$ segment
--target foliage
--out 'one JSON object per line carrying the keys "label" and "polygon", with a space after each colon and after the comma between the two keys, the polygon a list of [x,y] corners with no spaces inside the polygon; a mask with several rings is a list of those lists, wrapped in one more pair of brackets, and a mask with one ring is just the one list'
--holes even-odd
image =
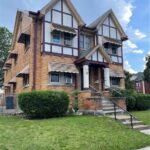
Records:
{"label": "foliage", "polygon": [[18,98],[19,100],[19,105],[22,110],[27,117],[32,118],[42,118],[57,117],[61,116],[65,114],[68,108],[69,103],[69,99],[68,95],[64,92],[48,91],[33,91],[35,92],[31,92],[19,94]]}
{"label": "foliage", "polygon": [[79,108],[78,103],[78,96],[79,92],[80,91],[77,90],[73,91],[71,95],[73,98],[73,108],[75,112],[77,112]]}
{"label": "foliage", "polygon": [[6,61],[7,55],[8,57],[8,52],[10,48],[11,44],[12,37],[12,33],[10,33],[8,29],[4,27],[0,27],[0,85],[3,83],[4,73],[2,69],[5,61]]}
{"label": "foliage", "polygon": [[134,84],[132,80],[131,82],[131,78],[132,76],[128,71],[124,71],[125,77],[125,88],[129,90],[129,89],[133,90],[134,88]]}
{"label": "foliage", "polygon": [[121,90],[119,91],[120,95],[118,93],[114,92],[111,94],[115,97],[126,97],[126,100],[127,108],[129,111],[134,110],[146,110],[150,109],[150,95],[148,94],[144,94],[136,93],[135,91],[129,90]]}
{"label": "foliage", "polygon": [[146,61],[146,67],[144,71],[144,76],[145,82],[146,80],[149,84],[150,82],[150,57],[149,55],[146,59],[147,63]]}

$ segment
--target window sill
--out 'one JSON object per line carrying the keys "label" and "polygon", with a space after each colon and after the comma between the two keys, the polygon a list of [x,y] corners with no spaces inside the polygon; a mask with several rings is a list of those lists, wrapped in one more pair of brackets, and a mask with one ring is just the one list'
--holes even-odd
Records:
{"label": "window sill", "polygon": [[23,87],[24,89],[29,87],[29,83],[28,85],[26,85]]}

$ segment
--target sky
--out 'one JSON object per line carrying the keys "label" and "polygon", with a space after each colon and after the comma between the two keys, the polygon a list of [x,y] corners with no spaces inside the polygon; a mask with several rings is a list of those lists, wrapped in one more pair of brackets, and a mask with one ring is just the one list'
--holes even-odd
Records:
{"label": "sky", "polygon": [[[88,25],[93,22],[96,18],[100,16],[104,13],[109,9],[111,9],[115,12],[116,16],[121,24],[123,28],[128,36],[129,40],[125,42],[124,42],[123,46],[124,56],[124,68],[128,71],[132,73],[143,71],[145,67],[145,56],[150,55],[150,4],[150,0],[72,0],[72,2],[84,21],[87,25]],[[21,9],[22,10],[28,10],[37,11],[39,10],[51,0],[0,0],[0,26],[4,26],[8,28],[12,33],[14,29],[15,18],[17,10]]]}

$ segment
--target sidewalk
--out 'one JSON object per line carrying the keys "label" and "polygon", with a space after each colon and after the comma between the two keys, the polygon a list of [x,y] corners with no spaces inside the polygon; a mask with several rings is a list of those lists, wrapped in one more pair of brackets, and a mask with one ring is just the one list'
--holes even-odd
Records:
{"label": "sidewalk", "polygon": [[140,150],[150,150],[150,145],[149,147],[141,148],[143,149],[137,149]]}

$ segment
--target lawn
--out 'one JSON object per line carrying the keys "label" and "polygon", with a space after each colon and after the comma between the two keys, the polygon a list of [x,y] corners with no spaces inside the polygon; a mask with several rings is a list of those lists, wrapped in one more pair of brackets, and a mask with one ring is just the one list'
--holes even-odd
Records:
{"label": "lawn", "polygon": [[146,111],[143,111],[131,112],[132,114],[142,121],[146,124],[150,125],[150,110]]}
{"label": "lawn", "polygon": [[98,117],[82,116],[80,117],[70,117],[58,118],[43,120],[29,120],[21,118],[13,117],[0,117],[0,150],[134,150],[150,145],[149,136],[133,130],[126,127],[115,121],[105,117]]}

